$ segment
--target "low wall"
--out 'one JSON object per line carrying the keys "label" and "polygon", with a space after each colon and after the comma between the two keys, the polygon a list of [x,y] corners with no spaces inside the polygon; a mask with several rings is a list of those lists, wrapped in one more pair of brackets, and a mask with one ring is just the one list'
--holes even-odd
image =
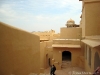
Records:
{"label": "low wall", "polygon": [[35,35],[25,31],[12,27],[1,22],[0,23],[0,75],[13,75],[11,74],[16,75],[29,75],[31,73],[39,73],[40,65],[40,48],[39,37]]}

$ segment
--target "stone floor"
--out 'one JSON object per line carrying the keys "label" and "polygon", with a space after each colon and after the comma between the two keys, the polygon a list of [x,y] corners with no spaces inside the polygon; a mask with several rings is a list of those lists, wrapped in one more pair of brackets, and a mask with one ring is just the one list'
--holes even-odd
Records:
{"label": "stone floor", "polygon": [[[68,61],[67,64],[65,61],[63,65],[66,66],[61,68],[63,69],[59,70],[56,70],[55,75],[91,75],[93,74],[89,72],[85,72],[82,68],[76,67],[72,67],[69,63],[68,65]],[[45,75],[50,75],[50,68],[49,68],[45,70]]]}
{"label": "stone floor", "polygon": [[[65,68],[65,67],[60,70],[56,70],[55,75],[93,75],[93,74],[89,72],[85,72],[82,68],[76,67],[67,67]],[[39,75],[50,75],[50,68],[47,68],[47,70],[46,68],[44,73],[40,73]],[[31,75],[36,75],[38,74],[30,73],[32,74],[28,74]]]}
{"label": "stone floor", "polygon": [[[92,73],[86,72],[82,69],[78,67],[67,67],[69,68],[65,68],[61,70],[56,70],[55,74],[58,75],[92,75]],[[50,68],[49,68],[45,70],[45,75],[50,75],[49,72],[50,72]]]}
{"label": "stone floor", "polygon": [[[71,66],[71,62],[69,61],[63,61],[62,64],[62,69],[60,70],[56,70],[55,75],[94,75],[90,72],[85,72],[84,69],[77,67],[73,67]],[[40,75],[50,75],[50,68],[45,69],[45,72],[43,73],[38,74]],[[32,75],[38,75],[36,74],[29,74]]]}

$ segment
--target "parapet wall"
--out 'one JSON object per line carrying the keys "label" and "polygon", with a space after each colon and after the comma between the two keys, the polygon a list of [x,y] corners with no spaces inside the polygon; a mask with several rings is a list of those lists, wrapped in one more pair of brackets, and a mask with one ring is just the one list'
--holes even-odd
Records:
{"label": "parapet wall", "polygon": [[1,22],[0,23],[0,75],[29,75],[31,73],[39,73],[40,67],[40,44],[39,40],[40,41],[38,36],[35,35],[25,31],[21,30],[18,29],[5,24]]}
{"label": "parapet wall", "polygon": [[60,38],[63,39],[81,39],[82,31],[82,29],[78,27],[77,29],[76,27],[70,28],[62,27],[60,30],[61,34],[60,32]]}

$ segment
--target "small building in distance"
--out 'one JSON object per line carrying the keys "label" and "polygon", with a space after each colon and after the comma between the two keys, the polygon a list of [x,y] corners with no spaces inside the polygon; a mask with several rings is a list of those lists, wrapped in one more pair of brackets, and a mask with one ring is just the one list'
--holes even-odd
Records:
{"label": "small building in distance", "polygon": [[48,31],[44,31],[32,32],[34,34],[39,36],[40,38],[40,42],[43,41],[52,41],[54,39],[59,38],[60,34],[59,33],[55,33],[55,30],[50,29],[52,30]]}
{"label": "small building in distance", "polygon": [[66,24],[67,28],[75,27],[79,27],[79,25],[75,24],[75,21],[71,19],[67,21]]}

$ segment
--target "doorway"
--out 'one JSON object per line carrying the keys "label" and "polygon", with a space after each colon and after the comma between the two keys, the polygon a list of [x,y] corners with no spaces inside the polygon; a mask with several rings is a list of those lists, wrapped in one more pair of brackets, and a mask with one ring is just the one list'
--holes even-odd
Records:
{"label": "doorway", "polygon": [[50,59],[49,57],[48,62],[50,67],[51,66]]}
{"label": "doorway", "polygon": [[48,54],[46,54],[46,65],[45,63],[47,69],[49,66]]}
{"label": "doorway", "polygon": [[62,54],[62,61],[71,61],[71,52],[69,51],[63,51]]}

